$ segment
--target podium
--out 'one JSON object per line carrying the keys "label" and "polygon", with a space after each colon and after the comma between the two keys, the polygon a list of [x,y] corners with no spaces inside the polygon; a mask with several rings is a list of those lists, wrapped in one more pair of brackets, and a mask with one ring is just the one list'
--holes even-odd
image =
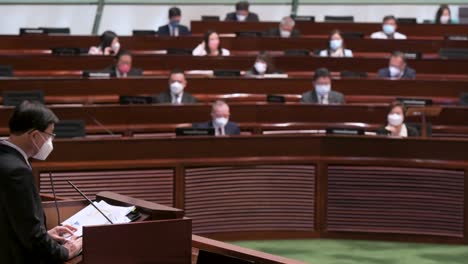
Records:
{"label": "podium", "polygon": [[412,107],[408,108],[406,112],[406,116],[421,116],[421,137],[423,138],[427,138],[427,117],[435,117],[439,115],[442,110],[442,107],[438,106],[426,106],[424,107]]}
{"label": "podium", "polygon": [[[187,264],[191,263],[192,249],[192,232],[191,219],[183,217],[184,212],[181,210],[134,198],[110,192],[101,192],[96,195],[96,201],[103,200],[111,205],[122,206],[135,206],[142,216],[134,222],[125,224],[90,226],[83,228],[83,251],[80,255],[66,263],[82,263],[86,264],[109,263],[121,264],[136,263]],[[68,218],[89,204],[83,200],[59,200],[58,205],[62,221]],[[57,225],[57,216],[54,202],[43,202],[44,211],[47,219],[49,229]]]}

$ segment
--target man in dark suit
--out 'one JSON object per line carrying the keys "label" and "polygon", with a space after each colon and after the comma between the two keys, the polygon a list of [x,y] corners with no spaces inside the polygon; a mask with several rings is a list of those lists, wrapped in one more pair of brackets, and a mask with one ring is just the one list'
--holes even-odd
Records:
{"label": "man in dark suit", "polygon": [[285,38],[294,37],[300,37],[300,33],[299,30],[295,29],[295,21],[290,17],[284,17],[281,21],[279,25],[279,27],[268,30],[264,35],[268,37],[281,37]]}
{"label": "man in dark suit", "polygon": [[77,230],[70,226],[60,226],[47,231],[40,197],[35,185],[35,181],[29,161],[30,157],[44,161],[53,149],[52,145],[54,124],[58,122],[57,118],[48,108],[37,102],[23,101],[14,111],[9,121],[10,137],[4,141],[0,141],[0,263],[16,264],[45,263],[61,263],[76,256],[82,248],[82,238],[71,237],[68,241],[64,238],[65,233],[72,235]]}
{"label": "man in dark suit", "polygon": [[378,70],[378,77],[384,78],[403,79],[416,79],[416,71],[408,66],[405,58],[404,53],[397,51],[393,52],[390,58],[389,67]]}
{"label": "man in dark suit", "polygon": [[228,105],[223,101],[218,100],[212,105],[212,109],[211,114],[212,120],[204,123],[199,123],[193,124],[193,128],[215,128],[215,136],[234,135],[240,135],[240,128],[236,123],[229,121],[230,114],[230,110]]}
{"label": "man in dark suit", "polygon": [[110,73],[111,77],[124,78],[132,76],[141,76],[143,75],[143,71],[142,69],[134,68],[132,66],[132,55],[129,51],[121,50],[116,56],[116,63],[112,66],[105,69],[105,71]]}
{"label": "man in dark suit", "polygon": [[176,69],[171,72],[169,79],[169,89],[161,93],[153,99],[158,103],[184,104],[191,103],[197,103],[197,99],[189,93],[184,91],[187,84],[186,78],[185,77],[184,72],[178,69]]}
{"label": "man in dark suit", "polygon": [[252,12],[249,12],[249,3],[246,1],[241,1],[236,3],[236,12],[232,12],[227,14],[225,20],[226,21],[235,21],[242,22],[246,21],[251,22],[259,22],[259,18],[257,14]]}
{"label": "man in dark suit", "polygon": [[161,36],[186,36],[191,35],[189,28],[183,25],[180,25],[181,17],[181,11],[178,7],[173,7],[169,9],[169,24],[159,27],[158,31],[158,35]]}
{"label": "man in dark suit", "polygon": [[331,90],[331,75],[327,68],[318,68],[315,72],[313,79],[315,89],[311,91],[304,93],[300,101],[303,103],[333,104],[344,104],[345,102],[344,94]]}

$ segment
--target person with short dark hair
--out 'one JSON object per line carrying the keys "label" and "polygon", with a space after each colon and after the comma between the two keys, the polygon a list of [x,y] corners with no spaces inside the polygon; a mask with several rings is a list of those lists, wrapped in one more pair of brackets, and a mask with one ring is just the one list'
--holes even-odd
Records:
{"label": "person with short dark hair", "polygon": [[382,78],[405,79],[412,79],[416,78],[416,71],[408,66],[406,60],[404,53],[400,52],[401,51],[397,51],[392,53],[389,61],[389,65],[387,68],[383,68],[379,70],[377,75]]}
{"label": "person with short dark hair", "polygon": [[257,14],[249,11],[249,7],[250,5],[248,1],[241,1],[236,3],[235,8],[236,6],[236,12],[232,12],[227,14],[225,20],[226,21],[233,21],[242,22],[246,21],[251,22],[259,22],[259,18]]}
{"label": "person with short dark hair", "polygon": [[228,105],[225,101],[218,100],[212,104],[211,116],[212,120],[204,123],[197,123],[193,124],[193,128],[215,128],[215,136],[236,135],[240,135],[240,130],[239,125],[231,121],[229,121],[230,117],[230,110]]}
{"label": "person with short dark hair", "polygon": [[370,37],[373,39],[407,39],[407,36],[398,32],[397,31],[398,27],[396,18],[392,15],[388,15],[383,18],[383,20],[382,31],[372,33]]}
{"label": "person with short dark hair", "polygon": [[226,49],[222,48],[221,41],[218,33],[214,31],[209,31],[205,34],[204,39],[204,41],[200,44],[192,51],[192,55],[197,56],[228,56],[230,55],[230,51]]}
{"label": "person with short dark hair", "polygon": [[158,35],[161,36],[187,36],[191,35],[191,33],[189,29],[185,26],[180,24],[182,14],[180,9],[177,7],[173,7],[171,8],[170,8],[168,13],[169,19],[169,23],[166,25],[159,27],[158,31]]}
{"label": "person with short dark hair", "polygon": [[328,40],[328,48],[324,50],[322,50],[319,54],[320,57],[353,57],[353,54],[351,50],[347,49],[344,40],[340,30],[333,30],[330,34]]}
{"label": "person with short dark hair", "polygon": [[184,72],[179,69],[175,69],[171,71],[168,83],[169,83],[169,89],[161,93],[154,98],[156,102],[160,103],[181,104],[193,103],[197,103],[197,99],[194,96],[184,90],[186,89],[187,83]]}
{"label": "person with short dark hair", "polygon": [[[62,263],[74,257],[82,250],[82,239],[74,237],[75,228],[67,225],[59,226],[47,231],[41,200],[37,188],[29,159],[45,160],[53,150],[54,126],[59,120],[52,111],[40,103],[32,101],[25,101],[16,107],[9,121],[10,135],[8,139],[0,142],[0,263],[18,264],[43,263]],[[63,236],[67,234],[72,237],[68,240]]]}
{"label": "person with short dark hair", "polygon": [[435,24],[452,24],[455,22],[452,20],[451,11],[448,5],[444,4],[442,6],[441,4],[436,13],[435,20]]}
{"label": "person with short dark hair", "polygon": [[301,102],[304,103],[332,104],[344,104],[345,102],[344,94],[331,90],[331,85],[332,81],[331,74],[328,69],[324,68],[320,68],[315,71],[313,78],[314,90],[306,92],[302,95]]}
{"label": "person with short dark hair", "polygon": [[119,51],[121,47],[118,37],[116,33],[112,31],[105,31],[100,37],[100,42],[99,46],[95,47],[94,46],[89,49],[88,54],[93,55],[116,55]]}
{"label": "person with short dark hair", "polygon": [[266,74],[277,74],[282,72],[278,71],[274,63],[272,58],[268,52],[262,51],[257,56],[254,64],[252,68],[248,71],[245,74],[246,77],[260,77]]}
{"label": "person with short dark hair", "polygon": [[115,59],[116,63],[112,66],[106,69],[105,71],[110,73],[112,77],[123,78],[125,78],[131,76],[142,76],[143,72],[141,69],[135,68],[132,67],[133,60],[133,56],[132,55],[129,51],[125,50],[121,50],[116,56]]}
{"label": "person with short dark hair", "polygon": [[378,135],[385,135],[403,137],[416,137],[420,135],[417,129],[410,126],[408,126],[404,123],[406,108],[403,103],[398,101],[394,101],[396,102],[391,103],[389,107],[387,118],[387,126],[380,128],[377,132]]}
{"label": "person with short dark hair", "polygon": [[279,24],[279,26],[275,28],[269,29],[266,33],[265,31],[264,36],[270,37],[274,37],[291,38],[300,37],[301,34],[300,31],[295,28],[295,21],[289,16],[285,16],[287,17],[283,17]]}

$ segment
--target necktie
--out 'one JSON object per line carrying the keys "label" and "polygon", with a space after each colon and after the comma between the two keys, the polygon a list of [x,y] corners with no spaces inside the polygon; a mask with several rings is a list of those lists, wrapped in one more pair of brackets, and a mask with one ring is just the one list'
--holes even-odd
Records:
{"label": "necktie", "polygon": [[218,129],[218,135],[221,135],[219,136],[223,135],[222,130],[222,129],[220,126]]}

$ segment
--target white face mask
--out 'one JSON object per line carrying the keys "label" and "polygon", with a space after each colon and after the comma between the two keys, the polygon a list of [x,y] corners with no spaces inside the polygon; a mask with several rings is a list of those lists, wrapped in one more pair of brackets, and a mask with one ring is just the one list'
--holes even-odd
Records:
{"label": "white face mask", "polygon": [[219,118],[215,118],[213,121],[215,126],[218,127],[225,127],[228,122],[228,118],[221,117]]}
{"label": "white face mask", "polygon": [[343,41],[341,40],[331,40],[330,43],[330,49],[333,50],[337,50],[342,47]]}
{"label": "white face mask", "polygon": [[114,53],[118,53],[118,52],[120,48],[120,43],[118,42],[114,42],[116,43],[112,44],[111,49],[112,49]]}
{"label": "white face mask", "polygon": [[314,86],[316,87],[315,88],[317,95],[322,96],[326,95],[327,94],[331,91],[331,85],[327,84],[326,85],[318,84]]}
{"label": "white face mask", "polygon": [[248,16],[242,15],[236,15],[238,21],[245,21],[247,17]]}
{"label": "white face mask", "polygon": [[395,33],[395,26],[388,24],[384,24],[383,27],[383,32],[387,35],[391,35]]}
{"label": "white face mask", "polygon": [[450,16],[441,16],[440,19],[440,23],[444,24],[448,24],[450,21]]}
{"label": "white face mask", "polygon": [[174,82],[170,84],[170,89],[172,94],[177,95],[178,95],[183,91],[184,87],[182,84],[183,83],[178,82]]}
{"label": "white face mask", "polygon": [[400,69],[396,67],[392,66],[389,66],[390,77],[399,77],[401,73]]}
{"label": "white face mask", "polygon": [[291,32],[289,31],[281,30],[280,28],[280,36],[283,38],[289,38],[291,36]]}
{"label": "white face mask", "polygon": [[[41,160],[45,160],[53,150],[52,138],[49,138],[42,146],[39,150],[33,157],[34,159]],[[39,147],[33,142],[37,149]]]}
{"label": "white face mask", "polygon": [[389,114],[387,118],[388,120],[389,125],[394,126],[398,126],[402,124],[404,120],[403,116],[399,114],[393,113],[395,114]]}
{"label": "white face mask", "polygon": [[264,74],[266,72],[267,68],[267,64],[263,62],[256,62],[254,65],[255,70],[260,74]]}

